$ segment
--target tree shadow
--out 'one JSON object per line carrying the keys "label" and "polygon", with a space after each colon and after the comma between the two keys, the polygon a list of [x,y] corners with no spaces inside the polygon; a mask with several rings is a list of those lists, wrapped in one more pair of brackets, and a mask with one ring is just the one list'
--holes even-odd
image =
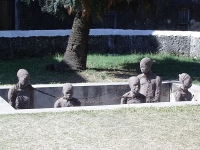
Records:
{"label": "tree shadow", "polygon": [[[200,81],[200,70],[197,68],[200,68],[200,64],[199,61],[194,59],[193,62],[191,62],[187,61],[187,57],[184,61],[184,58],[180,60],[177,56],[177,58],[167,57],[163,59],[156,58],[152,58],[150,57],[152,60],[153,61],[151,70],[156,74],[162,78],[164,80],[179,80],[179,76],[178,75],[182,73],[187,73],[191,76],[194,81]],[[133,63],[124,63],[120,66],[122,66],[122,69],[113,69],[89,68],[99,71],[107,71],[108,73],[109,74],[117,78],[122,78],[127,79],[132,76],[136,76],[140,74],[141,74],[140,67],[140,60],[137,61],[139,62]]]}
{"label": "tree shadow", "polygon": [[60,61],[52,57],[48,56],[48,57],[39,57],[32,58],[16,59],[2,60],[0,61],[1,65],[1,70],[3,70],[1,73],[0,80],[0,84],[3,85],[16,84],[18,81],[17,75],[16,75],[18,70],[24,68],[22,69],[26,69],[29,72],[31,79],[30,78],[31,84],[47,84],[64,83],[69,82],[74,83],[83,82],[87,82],[85,81],[87,80],[80,76],[78,71],[66,71],[62,72],[52,71],[46,69],[46,65],[49,64],[56,64]]}
{"label": "tree shadow", "polygon": [[159,72],[159,75],[165,80],[178,80],[179,76],[178,75],[182,73],[188,73],[192,78],[194,80],[200,81],[200,75],[199,77],[200,71],[198,68],[200,68],[200,64],[198,60],[194,60],[193,62],[188,62],[186,59],[184,62],[184,60],[169,58],[167,58],[163,60],[155,60],[154,64],[153,62],[152,70],[155,72]]}

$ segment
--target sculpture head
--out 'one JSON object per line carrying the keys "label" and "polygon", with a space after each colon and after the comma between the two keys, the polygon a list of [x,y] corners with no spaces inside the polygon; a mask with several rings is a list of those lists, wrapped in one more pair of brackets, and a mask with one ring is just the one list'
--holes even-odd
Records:
{"label": "sculpture head", "polygon": [[27,70],[23,69],[19,69],[17,73],[17,76],[19,81],[18,82],[22,88],[27,86],[29,84],[30,80],[30,76]]}
{"label": "sculpture head", "polygon": [[142,73],[146,74],[151,70],[152,62],[150,58],[146,57],[147,58],[143,58],[140,62],[140,68]]}
{"label": "sculpture head", "polygon": [[182,84],[182,88],[186,90],[189,89],[192,85],[192,80],[190,76],[186,73],[181,73],[183,74],[179,74],[179,80]]}
{"label": "sculpture head", "polygon": [[134,77],[130,77],[128,80],[129,85],[132,92],[133,93],[135,94],[139,92],[140,88],[140,81],[138,77],[132,76]]}
{"label": "sculpture head", "polygon": [[69,83],[65,83],[67,84],[64,84],[62,92],[63,92],[64,96],[64,98],[69,99],[71,99],[73,95],[73,86]]}

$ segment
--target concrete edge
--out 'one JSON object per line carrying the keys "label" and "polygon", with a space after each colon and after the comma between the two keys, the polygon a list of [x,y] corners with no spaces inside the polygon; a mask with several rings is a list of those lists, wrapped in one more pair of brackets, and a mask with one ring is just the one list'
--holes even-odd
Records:
{"label": "concrete edge", "polygon": [[154,103],[150,103],[132,104],[117,105],[113,105],[95,106],[89,106],[73,107],[55,108],[36,109],[25,109],[17,110],[9,112],[0,112],[0,114],[27,114],[34,113],[51,112],[61,112],[76,111],[87,110],[85,111],[98,110],[111,110],[125,108],[136,108],[153,107],[157,108],[164,107],[182,106],[191,105],[200,105],[200,102],[198,101],[187,101],[183,102],[166,102]]}
{"label": "concrete edge", "polygon": [[[112,35],[120,35],[124,36],[135,35],[140,35],[147,36],[151,35],[160,36],[189,36],[200,37],[199,33],[195,31],[174,31],[170,30],[166,31],[160,30],[137,30],[125,29],[127,30],[119,29],[90,29],[90,31],[89,35],[92,36]],[[55,36],[69,36],[71,32],[71,29],[67,29],[65,30],[23,30],[5,31],[0,31],[0,37],[14,38],[15,37],[24,37],[41,36],[46,36],[50,37]]]}
{"label": "concrete edge", "polygon": [[15,110],[6,100],[4,100],[0,95],[0,115],[1,113],[5,114],[3,113],[9,113],[7,112],[12,113],[13,112],[14,114]]}
{"label": "concrete edge", "polygon": [[[74,86],[92,86],[96,85],[94,86],[110,85],[128,85],[128,82],[101,82],[99,83],[70,83]],[[63,83],[61,84],[31,84],[34,88],[38,88],[49,87],[61,87],[65,84]],[[175,80],[166,80],[162,81],[162,83],[180,83],[179,81]],[[0,89],[8,89],[12,87],[14,85],[0,85]]]}

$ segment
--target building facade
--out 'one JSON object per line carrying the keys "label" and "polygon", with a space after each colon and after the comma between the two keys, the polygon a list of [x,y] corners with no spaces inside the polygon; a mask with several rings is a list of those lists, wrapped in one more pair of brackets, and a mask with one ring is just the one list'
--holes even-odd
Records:
{"label": "building facade", "polygon": [[[105,16],[103,22],[93,23],[91,24],[91,28],[95,29],[96,28],[126,29],[141,30],[179,30],[183,31],[194,30],[200,30],[200,15],[200,0],[169,0],[168,4],[164,3],[160,3],[155,12],[155,15],[152,17],[148,17],[144,15],[136,14],[134,16],[126,5],[127,9],[119,11],[109,11]],[[19,0],[0,0],[0,30],[43,30],[66,29],[71,29],[73,22],[74,16],[70,16],[66,13],[67,18],[63,19],[58,16],[57,17],[46,13],[42,13],[37,0],[31,1],[29,6]]]}

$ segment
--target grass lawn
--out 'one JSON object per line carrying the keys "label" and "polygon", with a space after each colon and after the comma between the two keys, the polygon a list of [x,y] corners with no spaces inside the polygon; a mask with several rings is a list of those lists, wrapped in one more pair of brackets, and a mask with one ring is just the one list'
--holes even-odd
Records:
{"label": "grass lawn", "polygon": [[19,69],[23,68],[29,71],[31,78],[31,84],[40,84],[63,83],[70,82],[70,83],[93,82],[122,82],[126,81],[129,77],[140,74],[139,62],[142,58],[147,56],[151,58],[153,62],[152,71],[163,78],[163,80],[178,80],[178,74],[183,73],[189,73],[193,80],[193,83],[200,84],[200,59],[195,59],[188,57],[180,57],[171,55],[163,54],[139,54],[121,55],[115,56],[107,55],[89,54],[87,62],[87,69],[83,71],[73,72],[57,72],[46,70],[45,67],[46,65],[51,63],[55,64],[62,60],[62,55],[44,57],[42,58],[28,58],[20,59],[0,60],[0,67],[1,71],[0,78],[0,85],[14,84],[18,81],[16,74]]}
{"label": "grass lawn", "polygon": [[54,113],[21,114],[5,115],[0,115],[0,149],[5,150],[28,150],[32,149],[37,150],[102,150],[142,150],[146,149],[155,150],[200,150],[200,142],[199,138],[200,132],[200,105],[187,106],[162,108],[125,108],[113,110],[89,111],[78,111]]}
{"label": "grass lawn", "polygon": [[[195,106],[190,106],[159,108],[125,108],[113,110],[89,111],[80,111],[53,113],[23,114],[0,115],[0,149],[5,150],[27,150],[31,149],[36,150],[109,150],[136,150],[140,149],[161,150],[200,150],[200,142],[199,138],[200,132],[200,105]],[[111,82],[126,81],[129,77],[140,73],[139,63],[142,58],[146,56],[150,57],[153,61],[152,71],[163,78],[163,80],[178,80],[178,74],[185,72],[191,75],[194,83],[199,84],[200,74],[200,60],[186,57],[180,57],[171,55],[151,54],[142,55],[137,54],[114,56],[100,55],[88,54],[87,70],[76,72],[55,72],[46,70],[45,65],[52,63],[58,63],[62,58],[62,56],[47,57],[39,58],[30,58],[6,60],[0,60],[0,67],[1,71],[0,78],[0,85],[10,85],[18,82],[16,74],[19,69],[23,68],[28,70],[31,76],[31,84],[38,84],[63,83],[68,82],[72,83],[87,82]]]}

